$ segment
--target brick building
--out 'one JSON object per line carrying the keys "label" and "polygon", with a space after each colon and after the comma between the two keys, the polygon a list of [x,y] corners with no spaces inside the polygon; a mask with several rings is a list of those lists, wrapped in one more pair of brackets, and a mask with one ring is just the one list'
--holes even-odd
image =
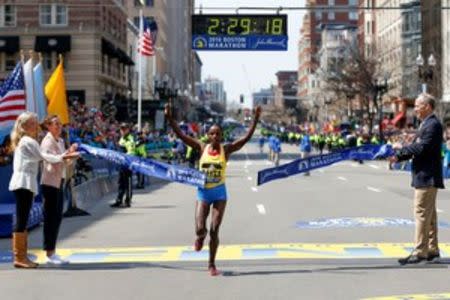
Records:
{"label": "brick building", "polygon": [[359,4],[360,10],[359,9],[358,32],[358,42],[360,53],[367,57],[372,57],[376,52],[376,10],[370,9],[376,5],[376,0],[359,0]]}
{"label": "brick building", "polygon": [[[344,25],[357,26],[359,17],[357,9],[358,7],[358,0],[308,0],[306,4],[310,9],[305,13],[301,30],[301,35],[299,43],[299,57],[298,80],[298,90],[297,95],[311,104],[314,99],[310,99],[314,93],[314,89],[321,85],[318,77],[315,73],[319,66],[319,59],[318,54],[321,47],[321,29],[323,25],[330,24],[339,24]],[[355,7],[355,9],[348,8]]]}
{"label": "brick building", "polygon": [[100,106],[102,100],[126,96],[128,87],[127,83],[128,69],[133,66],[133,62],[127,53],[127,13],[122,1],[116,0],[68,0],[54,1],[40,0],[20,1],[13,0],[9,1],[0,1],[0,11],[6,12],[0,21],[0,79],[4,78],[20,57],[21,48],[26,53],[30,50],[42,53],[45,71],[48,77],[58,62],[58,54],[64,54],[65,72],[67,91],[70,101],[78,100],[92,106]]}

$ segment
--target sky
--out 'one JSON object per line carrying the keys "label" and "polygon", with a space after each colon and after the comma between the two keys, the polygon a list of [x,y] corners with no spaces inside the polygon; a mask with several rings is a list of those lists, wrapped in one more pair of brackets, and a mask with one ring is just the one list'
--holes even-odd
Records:
{"label": "sky", "polygon": [[[288,14],[288,34],[289,40],[288,51],[257,51],[253,52],[247,51],[197,51],[203,63],[202,70],[202,80],[210,76],[217,78],[224,82],[224,88],[227,93],[228,104],[232,101],[239,102],[239,95],[243,93],[245,101],[244,107],[251,107],[251,94],[258,91],[262,88],[269,88],[271,84],[276,84],[276,78],[275,73],[280,70],[291,70],[296,71],[298,68],[298,44],[301,25],[304,13],[304,10],[282,11],[281,14]],[[201,4],[204,8],[223,7],[241,7],[245,6],[260,7],[283,7],[304,6],[306,0],[195,0],[195,7],[198,8]],[[234,10],[229,11],[219,10],[203,10],[203,14],[235,14]],[[260,14],[270,14],[276,12],[243,10],[239,13]]]}

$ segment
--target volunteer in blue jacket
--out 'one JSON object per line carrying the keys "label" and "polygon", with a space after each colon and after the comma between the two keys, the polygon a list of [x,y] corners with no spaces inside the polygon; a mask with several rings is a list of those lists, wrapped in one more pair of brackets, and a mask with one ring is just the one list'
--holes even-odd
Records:
{"label": "volunteer in blue jacket", "polygon": [[[300,143],[300,146],[301,158],[306,158],[310,155],[311,149],[311,143],[309,134],[305,133]],[[310,174],[309,170],[308,172],[305,172],[305,176],[309,176]]]}

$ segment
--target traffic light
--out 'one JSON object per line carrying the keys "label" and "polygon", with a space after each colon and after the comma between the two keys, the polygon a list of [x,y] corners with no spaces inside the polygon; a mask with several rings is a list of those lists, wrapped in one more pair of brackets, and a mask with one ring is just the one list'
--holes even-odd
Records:
{"label": "traffic light", "polygon": [[240,96],[240,103],[243,104],[244,102],[244,96],[242,93]]}

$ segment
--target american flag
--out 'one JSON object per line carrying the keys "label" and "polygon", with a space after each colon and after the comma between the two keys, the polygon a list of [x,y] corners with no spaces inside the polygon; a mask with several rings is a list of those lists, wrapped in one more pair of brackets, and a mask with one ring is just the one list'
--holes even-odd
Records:
{"label": "american flag", "polygon": [[141,20],[139,37],[138,48],[138,52],[145,56],[155,56],[155,51],[154,47],[156,40],[156,33],[157,29],[156,22],[148,20],[147,18],[142,17]]}
{"label": "american flag", "polygon": [[24,78],[22,64],[20,61],[16,66],[13,71],[0,87],[0,128],[12,125],[12,124],[22,112],[26,109],[24,85]]}

